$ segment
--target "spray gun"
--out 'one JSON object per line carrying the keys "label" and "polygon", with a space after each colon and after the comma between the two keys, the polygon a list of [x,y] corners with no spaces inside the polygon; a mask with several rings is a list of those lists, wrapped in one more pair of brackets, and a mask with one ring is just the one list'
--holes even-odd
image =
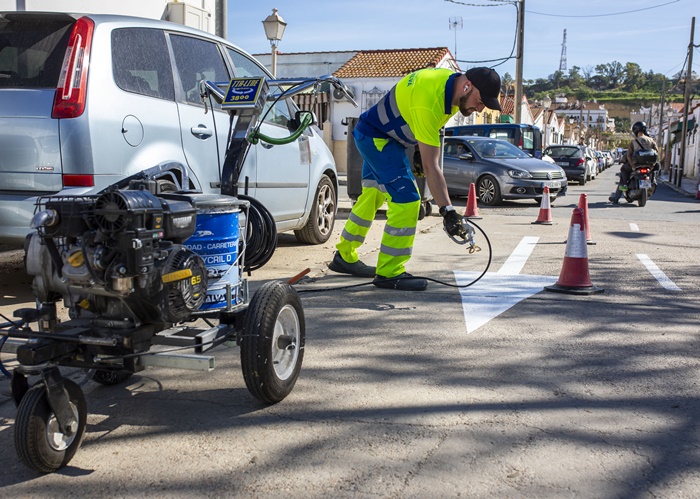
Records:
{"label": "spray gun", "polygon": [[481,247],[476,244],[474,239],[475,231],[466,216],[460,218],[460,231],[455,235],[447,233],[450,238],[456,243],[460,245],[469,244],[468,251],[471,254],[481,251]]}

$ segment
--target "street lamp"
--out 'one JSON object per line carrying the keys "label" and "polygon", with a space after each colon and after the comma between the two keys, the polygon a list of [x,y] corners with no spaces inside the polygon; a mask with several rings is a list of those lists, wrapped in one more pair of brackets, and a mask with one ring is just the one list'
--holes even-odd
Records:
{"label": "street lamp", "polygon": [[272,10],[272,14],[262,21],[267,39],[270,40],[272,57],[271,66],[271,70],[273,77],[276,77],[276,69],[277,47],[278,44],[281,40],[287,24],[279,15],[277,9],[273,8]]}

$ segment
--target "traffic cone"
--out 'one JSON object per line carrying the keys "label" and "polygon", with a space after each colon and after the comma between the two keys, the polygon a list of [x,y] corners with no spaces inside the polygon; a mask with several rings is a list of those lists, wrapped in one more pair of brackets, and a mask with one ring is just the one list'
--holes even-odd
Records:
{"label": "traffic cone", "polygon": [[464,216],[470,219],[480,219],[477,203],[475,184],[471,182],[470,186],[466,209]]}
{"label": "traffic cone", "polygon": [[583,210],[583,219],[585,228],[586,240],[586,244],[590,245],[594,245],[597,243],[591,239],[590,226],[589,222],[588,211],[587,194],[583,193],[580,196],[578,207]]}
{"label": "traffic cone", "polygon": [[539,214],[537,220],[530,224],[537,224],[552,225],[552,215],[550,203],[550,195],[549,188],[545,185],[543,192]]}
{"label": "traffic cone", "polygon": [[585,232],[583,222],[583,210],[577,207],[573,211],[569,234],[567,241],[564,260],[561,272],[557,284],[543,288],[548,291],[571,294],[580,294],[585,295],[603,292],[604,289],[593,286],[590,279],[588,265],[587,246],[585,240]]}

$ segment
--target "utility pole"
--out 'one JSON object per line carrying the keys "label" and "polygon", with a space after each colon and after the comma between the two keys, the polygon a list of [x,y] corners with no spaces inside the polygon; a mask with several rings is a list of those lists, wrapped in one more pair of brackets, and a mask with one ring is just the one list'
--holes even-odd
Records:
{"label": "utility pole", "polygon": [[514,104],[515,110],[515,123],[521,123],[522,113],[523,81],[523,71],[524,25],[525,0],[518,0],[519,4],[518,13],[517,36],[517,40],[516,75],[515,80],[516,78],[515,100]]}
{"label": "utility pole", "polygon": [[676,185],[680,188],[684,169],[688,124],[689,102],[690,94],[690,89],[692,85],[692,60],[694,45],[694,39],[695,17],[692,16],[690,40],[688,48],[688,65],[686,75],[684,98],[684,108],[682,125],[681,146],[679,164],[679,168],[676,180]]}
{"label": "utility pole", "polygon": [[[664,75],[662,86],[661,105],[659,113],[659,125],[657,137],[657,144],[659,147],[661,152],[665,151],[663,140],[663,123],[664,111],[665,99],[666,83],[666,79]],[[662,165],[665,161],[665,154],[664,157],[660,157]]]}

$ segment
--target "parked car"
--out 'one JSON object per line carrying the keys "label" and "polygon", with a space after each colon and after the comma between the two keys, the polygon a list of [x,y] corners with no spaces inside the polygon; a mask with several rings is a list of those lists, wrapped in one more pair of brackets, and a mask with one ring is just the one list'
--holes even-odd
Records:
{"label": "parked car", "polygon": [[501,123],[492,123],[494,124],[464,125],[445,128],[445,136],[481,136],[499,139],[506,140],[515,145],[533,157],[542,159],[542,135],[540,129],[535,126],[527,124]]}
{"label": "parked car", "polygon": [[[264,66],[243,50],[221,38],[179,24],[132,17],[106,15],[24,12],[0,12],[0,243],[19,243],[27,235],[37,196],[93,194],[120,179],[159,164],[175,163],[187,166],[191,188],[218,193],[231,118],[214,102],[205,104],[200,100],[199,82],[204,79],[225,83],[233,77],[262,76],[271,78]],[[273,215],[279,232],[293,230],[301,242],[319,244],[330,238],[336,215],[338,184],[335,162],[317,127],[310,127],[293,143],[277,147],[262,143],[251,147],[240,175],[240,189],[261,202]],[[270,137],[287,137],[296,127],[294,102],[289,98],[266,104],[261,131]],[[163,189],[182,180],[176,168],[170,179],[162,179]]]}
{"label": "parked car", "polygon": [[454,195],[468,195],[471,183],[475,183],[478,200],[489,206],[499,204],[506,199],[533,199],[540,200],[545,186],[549,187],[551,200],[566,193],[567,181],[564,170],[558,166],[532,157],[507,141],[485,137],[468,137],[454,136],[445,138],[444,161],[444,174],[449,194]]}
{"label": "parked car", "polygon": [[585,146],[571,145],[551,145],[543,152],[554,159],[557,165],[564,169],[566,176],[569,181],[576,181],[581,185],[585,185],[586,181],[595,176],[596,162],[591,154],[591,149]]}

